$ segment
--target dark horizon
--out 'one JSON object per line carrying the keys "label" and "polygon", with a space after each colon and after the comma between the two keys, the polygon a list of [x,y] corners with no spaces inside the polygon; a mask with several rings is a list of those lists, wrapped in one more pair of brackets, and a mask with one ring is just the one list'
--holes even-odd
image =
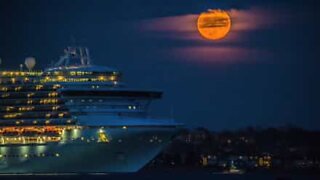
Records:
{"label": "dark horizon", "polygon": [[[44,68],[53,61],[57,61],[64,48],[74,42],[90,48],[94,64],[114,67],[123,72],[123,80],[131,87],[151,89],[163,89],[164,99],[153,103],[152,110],[153,114],[163,117],[172,117],[189,127],[204,127],[214,130],[237,129],[249,126],[258,127],[282,126],[288,124],[304,128],[319,130],[320,126],[320,78],[317,44],[319,25],[316,19],[318,14],[317,9],[319,3],[315,0],[299,0],[257,1],[249,0],[238,2],[226,1],[187,0],[182,2],[175,0],[152,1],[142,0],[103,1],[99,0],[90,1],[80,0],[71,1],[9,0],[1,0],[0,5],[0,57],[2,61],[0,68],[13,68],[18,69],[26,57],[33,56],[37,59],[36,69]],[[233,23],[229,35],[221,41],[211,41],[201,38],[195,27],[195,21],[198,14],[209,9],[221,8],[229,12]]]}

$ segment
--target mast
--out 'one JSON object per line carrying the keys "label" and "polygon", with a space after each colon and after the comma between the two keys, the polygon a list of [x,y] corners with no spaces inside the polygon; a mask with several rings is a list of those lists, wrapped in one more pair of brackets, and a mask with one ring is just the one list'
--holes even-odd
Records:
{"label": "mast", "polygon": [[65,55],[61,56],[58,62],[54,64],[55,67],[68,66],[74,65],[81,66],[87,66],[91,65],[91,59],[90,57],[88,48],[84,47],[67,47],[64,51]]}

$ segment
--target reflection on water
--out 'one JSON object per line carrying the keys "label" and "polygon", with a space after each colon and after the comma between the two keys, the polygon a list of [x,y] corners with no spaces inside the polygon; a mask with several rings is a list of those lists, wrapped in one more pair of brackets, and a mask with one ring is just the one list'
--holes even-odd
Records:
{"label": "reflection on water", "polygon": [[320,179],[320,175],[295,174],[295,175],[291,174],[273,173],[259,173],[237,174],[229,174],[206,172],[184,172],[180,171],[178,172],[144,172],[134,173],[112,174],[101,173],[91,174],[71,174],[73,173],[65,174],[42,174],[34,175],[30,174],[22,175],[0,175],[0,179],[31,179],[33,180],[40,179],[38,180],[47,179],[45,180],[56,179],[80,180],[85,179],[100,180],[107,179],[126,180],[130,179],[149,180],[163,180],[167,179],[196,180],[231,180],[235,179],[236,180],[257,179],[261,180],[280,179]]}

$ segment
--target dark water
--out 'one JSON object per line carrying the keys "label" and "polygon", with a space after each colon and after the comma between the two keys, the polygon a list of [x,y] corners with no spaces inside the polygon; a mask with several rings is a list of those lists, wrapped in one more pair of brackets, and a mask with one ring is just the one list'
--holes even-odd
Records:
{"label": "dark water", "polygon": [[292,180],[296,179],[307,180],[320,180],[320,175],[298,174],[283,174],[279,173],[275,174],[269,173],[258,173],[236,174],[221,174],[206,172],[146,172],[138,173],[114,174],[97,174],[93,175],[87,174],[75,174],[53,175],[0,175],[0,180],[5,179],[10,179],[15,180],[17,179],[42,180],[58,179],[65,180],[83,180],[87,179],[94,180],[131,180],[135,179],[144,180],[169,180],[173,179],[180,180],[244,180],[248,179],[261,180],[267,180],[271,179],[280,180]]}

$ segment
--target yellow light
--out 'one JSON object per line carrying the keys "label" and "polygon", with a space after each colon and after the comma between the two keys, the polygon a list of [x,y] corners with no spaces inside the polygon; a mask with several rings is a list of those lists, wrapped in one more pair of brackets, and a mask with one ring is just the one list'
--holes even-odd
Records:
{"label": "yellow light", "polygon": [[2,98],[9,97],[10,94],[8,93],[3,94],[1,96]]}
{"label": "yellow light", "polygon": [[100,81],[105,81],[106,79],[106,77],[104,76],[99,76],[98,79]]}
{"label": "yellow light", "polygon": [[3,87],[2,86],[1,91],[6,91],[4,92],[8,91],[8,88],[7,87]]}
{"label": "yellow light", "polygon": [[6,111],[10,111],[15,108],[11,106],[7,106],[9,107],[6,107]]}
{"label": "yellow light", "polygon": [[34,102],[32,100],[28,100],[27,103],[28,104],[32,104]]}
{"label": "yellow light", "polygon": [[36,90],[39,90],[43,88],[43,85],[36,85]]}
{"label": "yellow light", "polygon": [[112,81],[116,80],[116,76],[110,76],[110,80]]}
{"label": "yellow light", "polygon": [[109,139],[105,132],[101,129],[99,131],[98,138],[98,142],[104,142],[108,143],[109,141]]}
{"label": "yellow light", "polygon": [[55,84],[54,86],[53,84],[53,89],[57,89],[61,87],[59,84]]}
{"label": "yellow light", "polygon": [[16,86],[15,91],[18,91],[22,89],[22,87],[17,87]]}
{"label": "yellow light", "polygon": [[124,126],[121,128],[126,129],[127,129],[127,126]]}
{"label": "yellow light", "polygon": [[54,106],[53,105],[52,110],[56,110],[60,107],[58,106]]}
{"label": "yellow light", "polygon": [[62,76],[58,76],[57,79],[59,81],[63,81],[64,79],[64,77]]}

